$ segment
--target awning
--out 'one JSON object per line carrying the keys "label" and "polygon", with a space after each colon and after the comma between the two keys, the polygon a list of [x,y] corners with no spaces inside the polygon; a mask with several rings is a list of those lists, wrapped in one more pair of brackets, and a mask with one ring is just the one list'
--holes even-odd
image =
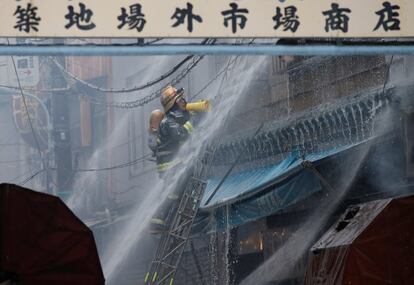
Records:
{"label": "awning", "polygon": [[282,182],[289,177],[296,174],[303,169],[300,163],[304,160],[313,162],[317,162],[327,157],[334,155],[357,145],[357,143],[338,147],[328,150],[311,153],[301,157],[298,151],[292,152],[287,158],[276,164],[270,165],[252,170],[230,174],[207,205],[206,202],[217,186],[223,177],[214,177],[209,179],[205,193],[201,203],[201,209],[205,210],[220,207],[226,204],[230,204],[242,200],[246,199],[271,186]]}
{"label": "awning", "polygon": [[197,231],[204,227],[204,230],[221,229],[228,227],[233,227],[268,216],[304,200],[317,192],[322,190],[319,179],[309,171],[307,171],[301,166],[301,162],[305,160],[310,161],[317,165],[325,159],[361,144],[357,143],[338,147],[328,150],[311,153],[301,157],[298,151],[293,152],[282,161],[276,164],[269,165],[252,170],[231,174],[227,178],[206,206],[206,202],[222,179],[221,177],[214,177],[208,180],[208,184],[200,206],[201,211],[196,224]]}

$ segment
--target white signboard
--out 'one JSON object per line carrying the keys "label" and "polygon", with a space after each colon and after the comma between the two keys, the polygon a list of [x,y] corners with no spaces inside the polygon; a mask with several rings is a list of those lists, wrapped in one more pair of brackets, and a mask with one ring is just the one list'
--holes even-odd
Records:
{"label": "white signboard", "polygon": [[[14,59],[17,71],[18,76],[22,87],[31,87],[36,86],[39,82],[39,61],[38,57],[34,56],[14,56]],[[8,73],[9,81],[10,85],[14,86],[18,86],[18,82],[17,79],[16,74],[12,60],[9,57],[8,64]]]}
{"label": "white signboard", "polygon": [[0,18],[2,22],[0,29],[0,36],[17,37],[414,37],[414,0],[408,0],[282,0],[185,0],[43,0],[1,0],[0,5]]}
{"label": "white signboard", "polygon": [[[22,87],[32,87],[36,86],[39,82],[40,77],[39,74],[39,58],[35,56],[13,56],[16,68],[20,83]],[[15,71],[13,62],[11,57],[1,57],[4,61],[4,65],[7,76],[2,78],[8,82],[2,83],[9,85],[18,87],[18,82]],[[19,39],[10,39],[7,41],[3,41],[2,45],[13,44],[24,44],[29,43],[28,39],[17,38]],[[2,67],[0,60],[0,68]]]}

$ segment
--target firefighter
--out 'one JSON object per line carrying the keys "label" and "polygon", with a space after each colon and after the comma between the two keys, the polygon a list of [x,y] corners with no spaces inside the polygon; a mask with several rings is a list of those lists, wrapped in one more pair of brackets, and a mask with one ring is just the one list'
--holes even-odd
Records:
{"label": "firefighter", "polygon": [[163,177],[166,171],[172,168],[181,162],[176,156],[180,146],[186,141],[193,130],[193,127],[190,121],[190,112],[186,109],[187,103],[184,97],[184,90],[180,89],[178,90],[171,86],[167,86],[162,92],[160,100],[165,112],[165,116],[161,122],[158,131],[158,135],[159,143],[157,147],[157,153],[156,157],[157,161],[157,169],[161,177]]}
{"label": "firefighter", "polygon": [[[167,86],[162,92],[160,100],[165,114],[158,128],[157,133],[156,153],[157,169],[160,176],[163,179],[166,186],[173,183],[177,170],[183,168],[181,158],[176,156],[180,147],[190,136],[193,131],[193,126],[189,118],[197,119],[201,119],[202,116],[192,116],[210,111],[210,102],[205,100],[188,104],[184,96],[184,88],[178,89],[172,86]],[[187,169],[184,175],[180,176],[178,181],[174,190],[169,193],[167,199],[161,207],[157,214],[151,219],[151,233],[159,233],[165,230],[165,221],[169,211],[173,212],[177,206],[177,200],[181,195],[185,188],[187,181],[193,170]],[[159,117],[154,114],[154,117]]]}
{"label": "firefighter", "polygon": [[[156,155],[157,169],[160,176],[163,179],[166,186],[171,184],[178,167],[182,162],[176,155],[180,147],[189,137],[193,129],[190,119],[190,112],[186,109],[187,103],[184,97],[184,89],[177,90],[174,86],[167,86],[162,92],[160,100],[163,107],[165,115],[160,124],[157,131],[158,136],[155,153]],[[157,234],[163,232],[166,228],[166,219],[168,214],[175,206],[176,202],[184,188],[186,177],[183,181],[178,183],[177,189],[169,193],[167,199],[156,214],[151,220],[151,226],[150,233]]]}
{"label": "firefighter", "polygon": [[[183,96],[184,89],[178,90],[171,86],[169,86],[162,91],[161,103],[168,116],[166,117],[164,112],[158,109],[151,111],[150,120],[148,146],[153,151],[153,156],[157,156],[157,168],[161,178],[168,168],[171,168],[180,161],[173,159],[182,142],[184,142],[193,129],[193,127],[189,120],[191,115],[209,112],[211,108],[209,101],[203,100],[192,103],[187,103]],[[162,122],[161,133],[159,129],[162,121]],[[203,116],[197,116],[199,119]]]}

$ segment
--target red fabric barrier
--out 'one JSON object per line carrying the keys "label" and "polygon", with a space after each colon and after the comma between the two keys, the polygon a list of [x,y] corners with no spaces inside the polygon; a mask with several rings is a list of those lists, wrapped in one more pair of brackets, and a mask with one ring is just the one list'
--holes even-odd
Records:
{"label": "red fabric barrier", "polygon": [[105,283],[93,235],[89,228],[71,212],[69,208],[57,197],[29,190],[15,185],[0,184],[0,219],[1,223],[0,242],[1,247],[0,268],[16,275],[20,283],[24,285],[78,285],[101,285]]}

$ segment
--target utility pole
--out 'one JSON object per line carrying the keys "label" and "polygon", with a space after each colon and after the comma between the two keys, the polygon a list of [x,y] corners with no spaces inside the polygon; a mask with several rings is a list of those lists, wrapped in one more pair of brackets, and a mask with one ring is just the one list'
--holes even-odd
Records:
{"label": "utility pole", "polygon": [[[58,92],[53,92],[51,100],[53,131],[53,135],[55,143],[54,153],[56,166],[57,190],[57,195],[65,196],[69,194],[67,190],[70,187],[72,174],[72,155],[70,131],[69,111],[67,91],[56,91]],[[56,75],[51,78],[54,88],[61,88],[66,87],[66,82],[59,71]],[[64,58],[60,56],[57,60],[64,63]]]}
{"label": "utility pole", "polygon": [[[50,61],[49,60],[47,76],[45,82],[48,87],[57,91],[52,92],[50,100],[51,118],[53,129],[51,135],[54,142],[54,159],[56,172],[56,194],[63,198],[70,194],[68,190],[70,188],[73,174],[72,171],[72,155],[70,129],[69,104],[67,86],[66,80],[59,68]],[[59,63],[65,66],[65,58],[62,56],[55,58]],[[64,40],[54,40],[54,43],[59,43]]]}

